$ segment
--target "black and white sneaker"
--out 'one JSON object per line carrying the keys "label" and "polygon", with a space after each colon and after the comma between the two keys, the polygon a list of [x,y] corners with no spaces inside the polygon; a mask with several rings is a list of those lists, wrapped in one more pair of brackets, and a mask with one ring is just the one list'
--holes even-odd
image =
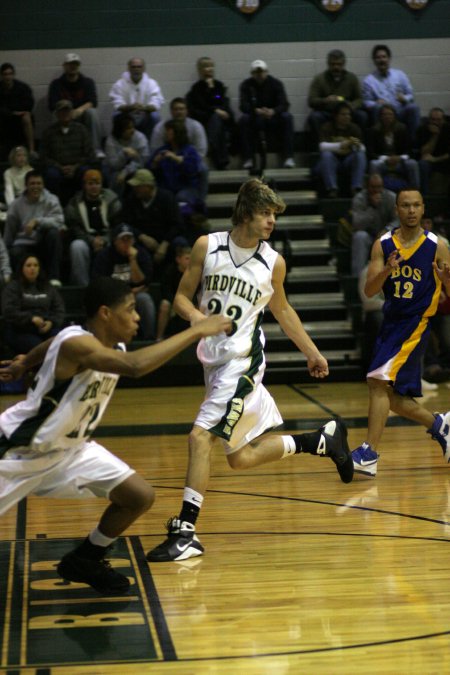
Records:
{"label": "black and white sneaker", "polygon": [[339,419],[330,420],[330,421],[319,429],[321,435],[317,449],[316,454],[323,456],[330,457],[335,464],[341,479],[345,483],[351,483],[354,473],[353,459],[347,441],[347,429],[343,421]]}
{"label": "black and white sneaker", "polygon": [[57,572],[64,580],[74,582],[85,583],[101,594],[113,595],[126,593],[129,589],[130,583],[128,578],[112,568],[110,562],[106,560],[93,560],[79,557],[75,552],[70,552],[65,555],[57,566]]}
{"label": "black and white sneaker", "polygon": [[166,540],[147,553],[146,559],[151,562],[181,561],[193,557],[203,555],[204,548],[200,543],[198,538],[195,533],[195,526],[186,521],[182,521],[176,517],[172,517],[166,524],[168,535]]}

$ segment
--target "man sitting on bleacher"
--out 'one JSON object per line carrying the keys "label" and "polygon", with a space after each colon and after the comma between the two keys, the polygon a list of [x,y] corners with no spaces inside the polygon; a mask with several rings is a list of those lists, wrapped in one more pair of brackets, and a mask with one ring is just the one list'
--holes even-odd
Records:
{"label": "man sitting on bleacher", "polygon": [[110,242],[110,229],[120,223],[122,205],[118,197],[113,191],[102,187],[102,174],[99,170],[90,169],[83,175],[83,189],[71,199],[65,210],[65,216],[70,242],[70,282],[75,285],[88,286],[90,279],[90,271],[93,257]]}
{"label": "man sitting on bleacher", "polygon": [[102,276],[110,276],[124,281],[129,284],[136,300],[136,310],[140,317],[138,333],[138,339],[145,340],[155,339],[155,316],[156,312],[154,301],[148,291],[148,287],[152,277],[152,260],[150,254],[136,240],[134,231],[127,223],[121,223],[112,230],[111,243],[100,251],[94,260],[92,272],[93,277]]}
{"label": "man sitting on bleacher", "polygon": [[19,259],[25,254],[37,255],[40,259],[52,285],[60,286],[60,270],[62,250],[61,230],[64,226],[64,218],[62,208],[57,196],[45,189],[43,176],[38,170],[30,170],[25,177],[25,191],[17,198],[13,202],[8,209],[4,235],[4,240],[10,256],[13,268],[15,268]]}
{"label": "man sitting on bleacher", "polygon": [[170,246],[174,239],[182,233],[182,221],[179,206],[173,194],[167,190],[157,187],[153,173],[147,169],[139,169],[128,183],[133,189],[124,202],[123,211],[123,218],[135,231],[138,242],[143,245],[152,256],[155,267],[155,276],[159,277],[162,270],[166,264],[170,253]]}
{"label": "man sitting on bleacher", "polygon": [[382,175],[374,173],[367,178],[367,187],[354,196],[352,202],[352,222],[353,226],[352,245],[352,260],[351,267],[353,276],[359,276],[368,261],[372,245],[377,235],[385,228],[393,229],[398,226],[398,219],[395,204],[397,195],[384,187]]}

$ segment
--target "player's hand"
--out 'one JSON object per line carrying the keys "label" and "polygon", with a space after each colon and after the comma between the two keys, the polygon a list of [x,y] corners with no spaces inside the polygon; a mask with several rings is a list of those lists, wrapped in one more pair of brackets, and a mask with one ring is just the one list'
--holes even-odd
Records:
{"label": "player's hand", "polygon": [[435,261],[432,264],[435,272],[441,282],[446,288],[450,288],[450,266],[445,262],[442,263],[441,269]]}
{"label": "player's hand", "polygon": [[308,370],[311,376],[317,378],[321,379],[329,375],[329,371],[328,364],[326,359],[319,353],[313,357],[307,358],[307,364]]}
{"label": "player's hand", "polygon": [[404,260],[402,256],[397,252],[399,251],[393,251],[389,256],[386,262],[385,266],[385,270],[390,272],[388,273],[390,273],[394,270],[398,269],[399,264]]}
{"label": "player's hand", "polygon": [[228,334],[232,328],[232,322],[230,318],[219,314],[214,314],[207,317],[203,320],[195,323],[195,327],[198,331],[200,337],[205,337],[218,334],[222,332]]}
{"label": "player's hand", "polygon": [[13,360],[4,360],[0,361],[0,381],[11,381],[20,379],[26,373],[26,369],[24,365],[25,354],[21,354],[16,356],[15,356]]}
{"label": "player's hand", "polygon": [[28,237],[31,236],[35,228],[37,227],[38,223],[37,219],[34,218],[27,222],[24,229],[25,229],[25,233]]}

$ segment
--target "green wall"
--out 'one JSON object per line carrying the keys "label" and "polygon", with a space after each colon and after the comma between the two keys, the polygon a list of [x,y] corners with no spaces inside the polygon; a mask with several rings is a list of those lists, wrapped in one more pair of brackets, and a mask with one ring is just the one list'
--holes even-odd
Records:
{"label": "green wall", "polygon": [[351,0],[343,11],[336,14],[326,13],[319,8],[317,3],[306,0],[269,0],[252,18],[247,18],[235,9],[235,3],[227,0],[83,0],[68,3],[63,0],[13,0],[7,9],[0,9],[0,50],[87,48],[203,44],[254,43],[350,40],[386,40],[396,38],[420,38],[447,37],[450,32],[450,0],[430,0],[431,4],[420,12],[411,12],[397,0]]}

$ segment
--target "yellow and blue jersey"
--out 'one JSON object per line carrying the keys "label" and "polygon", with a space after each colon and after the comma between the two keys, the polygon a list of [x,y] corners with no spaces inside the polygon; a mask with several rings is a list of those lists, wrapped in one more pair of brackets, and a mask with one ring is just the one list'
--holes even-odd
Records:
{"label": "yellow and blue jersey", "polygon": [[403,259],[396,270],[394,270],[383,286],[385,301],[383,310],[386,317],[390,319],[411,317],[419,315],[425,317],[433,316],[437,309],[442,284],[433,269],[432,264],[436,257],[438,239],[434,233],[425,230],[412,247],[404,248],[394,231],[385,234],[380,239],[385,261],[393,251],[397,250]]}
{"label": "yellow and blue jersey", "polygon": [[432,232],[424,231],[412,247],[404,248],[394,231],[383,235],[380,240],[385,262],[393,251],[397,251],[403,259],[384,284],[383,291],[385,295],[384,320],[377,339],[367,377],[391,382],[395,391],[402,395],[421,396],[421,362],[425,351],[429,333],[429,317],[433,316],[437,309],[441,287],[441,283],[435,272],[432,264],[436,259],[438,238]]}

